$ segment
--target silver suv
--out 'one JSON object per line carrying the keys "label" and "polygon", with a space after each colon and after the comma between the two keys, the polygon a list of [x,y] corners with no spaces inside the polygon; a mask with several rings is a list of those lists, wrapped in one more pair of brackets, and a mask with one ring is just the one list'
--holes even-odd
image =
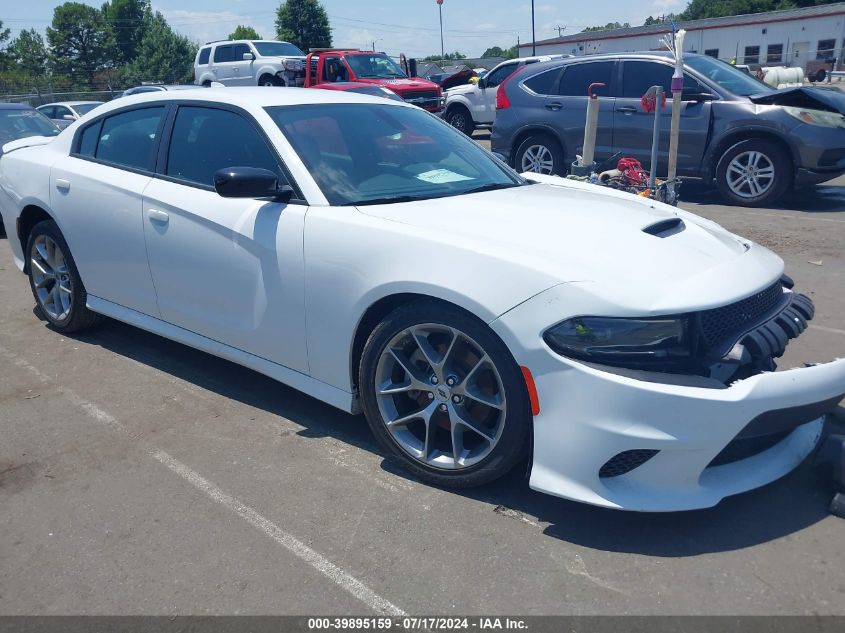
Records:
{"label": "silver suv", "polygon": [[213,82],[218,82],[226,86],[303,86],[305,79],[305,54],[292,43],[270,40],[224,40],[205,44],[198,52],[194,66],[195,84],[209,86]]}

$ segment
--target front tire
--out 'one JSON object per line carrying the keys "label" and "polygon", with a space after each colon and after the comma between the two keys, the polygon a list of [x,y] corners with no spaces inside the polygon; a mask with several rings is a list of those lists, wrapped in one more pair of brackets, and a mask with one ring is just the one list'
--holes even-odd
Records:
{"label": "front tire", "polygon": [[38,223],[33,227],[27,242],[27,269],[31,288],[38,312],[52,327],[61,332],[68,333],[84,330],[98,323],[102,317],[86,308],[87,294],[67,244],[55,222],[50,219]]}
{"label": "front tire", "polygon": [[258,85],[268,87],[278,87],[282,85],[282,84],[278,77],[269,74],[265,74],[260,77]]}
{"label": "front tire", "polygon": [[449,109],[446,116],[446,122],[466,135],[471,137],[475,129],[475,124],[468,109],[461,105],[456,105]]}
{"label": "front tire", "polygon": [[730,204],[752,207],[765,206],[777,201],[791,185],[793,178],[791,161],[786,151],[774,142],[762,139],[747,139],[732,146],[726,150],[717,164],[716,173],[716,183],[722,197]]}
{"label": "front tire", "polygon": [[530,405],[521,372],[504,343],[482,322],[454,306],[424,299],[398,308],[376,327],[365,345],[359,370],[359,387],[367,420],[374,435],[387,452],[420,479],[441,486],[458,488],[482,485],[506,474],[526,455],[531,424]]}
{"label": "front tire", "polygon": [[565,175],[567,171],[564,165],[564,155],[561,147],[557,140],[547,134],[533,134],[524,140],[518,148],[514,158],[514,168],[521,173],[530,172],[551,175]]}

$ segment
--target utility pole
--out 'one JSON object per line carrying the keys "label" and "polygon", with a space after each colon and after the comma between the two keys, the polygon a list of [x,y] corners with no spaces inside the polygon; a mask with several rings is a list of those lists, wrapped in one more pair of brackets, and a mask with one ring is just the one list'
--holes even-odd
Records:
{"label": "utility pole", "polygon": [[531,2],[531,12],[532,34],[532,55],[536,55],[536,45],[535,22],[535,4],[533,0]]}
{"label": "utility pole", "polygon": [[445,57],[445,53],[443,33],[442,7],[444,0],[436,0],[439,10],[440,29],[441,49],[441,60]]}
{"label": "utility pole", "polygon": [[562,32],[568,27],[564,26],[555,26],[557,27],[553,27],[553,29],[557,30],[560,38],[561,36],[562,38]]}

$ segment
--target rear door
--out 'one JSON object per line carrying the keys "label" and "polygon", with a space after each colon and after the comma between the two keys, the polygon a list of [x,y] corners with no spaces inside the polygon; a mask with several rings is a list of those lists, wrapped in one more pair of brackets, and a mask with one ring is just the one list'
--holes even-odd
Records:
{"label": "rear door", "polygon": [[582,155],[588,95],[590,84],[599,83],[606,84],[593,90],[599,97],[599,114],[596,138],[595,159],[598,163],[612,154],[613,132],[614,119],[613,115],[615,99],[611,97],[617,61],[604,60],[566,64],[554,95],[547,96],[544,101],[548,122],[554,127],[563,143],[567,164],[575,160],[575,154]]}
{"label": "rear door", "polygon": [[118,112],[87,125],[77,135],[70,155],[62,157],[51,169],[51,203],[89,294],[151,316],[158,316],[155,293],[148,265],[142,220],[142,194],[152,178],[158,141],[163,124],[166,105],[152,105]]}
{"label": "rear door", "polygon": [[[645,113],[640,100],[652,85],[661,85],[667,97],[666,108],[662,111],[660,141],[658,156],[658,176],[665,176],[668,166],[668,158],[672,109],[671,80],[674,68],[671,63],[652,60],[627,60],[622,63],[622,79],[618,97],[616,98],[613,125],[613,149],[639,160],[649,170],[655,113]],[[681,105],[680,134],[678,157],[678,174],[697,175],[707,143],[712,106],[708,101],[683,101]],[[688,94],[710,92],[685,72],[684,77],[684,92]]]}
{"label": "rear door", "polygon": [[212,69],[215,75],[215,80],[227,86],[236,85],[232,82],[235,80],[234,61],[235,45],[222,45],[216,47],[213,54],[213,62]]}

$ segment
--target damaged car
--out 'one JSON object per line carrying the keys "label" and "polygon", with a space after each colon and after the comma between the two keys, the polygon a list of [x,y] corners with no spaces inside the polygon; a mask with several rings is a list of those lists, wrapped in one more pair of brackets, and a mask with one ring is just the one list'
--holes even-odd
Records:
{"label": "damaged car", "polygon": [[725,497],[761,486],[790,472],[812,453],[822,435],[824,416],[845,395],[845,360],[775,372],[776,360],[814,317],[813,301],[795,290],[779,256],[700,217],[654,201],[549,175],[517,173],[447,123],[412,105],[348,91],[235,89],[142,94],[108,103],[55,138],[28,138],[5,144],[0,162],[0,203],[15,264],[28,276],[36,308],[58,337],[90,328],[105,315],[251,368],[351,414],[363,412],[383,451],[420,480],[456,489],[490,482],[529,462],[532,489],[604,507],[642,511],[673,511],[713,506]]}
{"label": "damaged car", "polygon": [[[760,207],[775,204],[791,187],[821,183],[845,174],[845,94],[834,88],[804,87],[776,90],[731,65],[705,55],[685,54],[677,175],[714,183],[722,197],[731,204]],[[619,152],[650,165],[654,115],[645,111],[640,100],[652,85],[660,85],[670,95],[674,61],[667,52],[649,52],[594,55],[531,65],[505,79],[497,92],[496,117],[491,140],[493,150],[505,156],[517,170],[563,175],[582,150],[588,87],[595,83],[605,84],[594,89],[600,100],[595,158],[599,163]],[[667,99],[658,157],[658,176],[667,172],[672,98]]]}

